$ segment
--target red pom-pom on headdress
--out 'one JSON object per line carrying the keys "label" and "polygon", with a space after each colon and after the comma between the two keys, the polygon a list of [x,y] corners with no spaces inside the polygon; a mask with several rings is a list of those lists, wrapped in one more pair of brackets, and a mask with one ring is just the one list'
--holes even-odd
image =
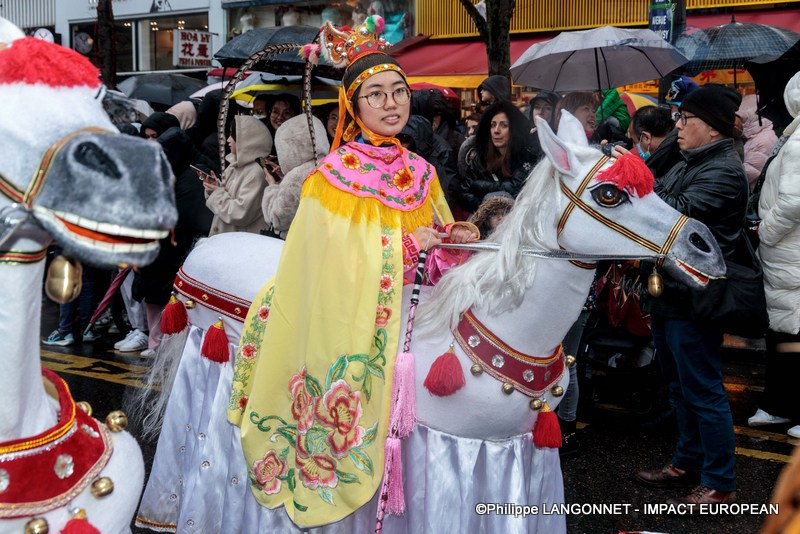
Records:
{"label": "red pom-pom on headdress", "polygon": [[632,154],[624,154],[618,158],[614,163],[599,173],[595,180],[599,182],[608,182],[612,183],[622,190],[624,190],[630,195],[640,198],[652,192],[654,187],[654,178],[652,173],[641,158]]}
{"label": "red pom-pom on headdress", "polygon": [[43,84],[53,87],[69,87],[84,86],[92,88],[101,86],[99,70],[85,57],[68,48],[31,37],[13,40],[11,45],[0,51],[0,83],[5,84],[21,83],[26,84]]}

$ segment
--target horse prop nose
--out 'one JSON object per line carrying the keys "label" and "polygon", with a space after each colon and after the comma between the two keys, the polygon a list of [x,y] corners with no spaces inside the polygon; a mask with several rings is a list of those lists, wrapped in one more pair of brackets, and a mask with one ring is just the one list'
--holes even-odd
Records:
{"label": "horse prop nose", "polygon": [[88,170],[100,173],[104,176],[118,180],[122,178],[122,174],[117,165],[104,149],[93,141],[83,141],[73,148],[74,156],[76,163],[84,167]]}
{"label": "horse prop nose", "polygon": [[689,242],[701,251],[707,253],[711,251],[711,248],[706,240],[696,232],[692,232],[689,236]]}

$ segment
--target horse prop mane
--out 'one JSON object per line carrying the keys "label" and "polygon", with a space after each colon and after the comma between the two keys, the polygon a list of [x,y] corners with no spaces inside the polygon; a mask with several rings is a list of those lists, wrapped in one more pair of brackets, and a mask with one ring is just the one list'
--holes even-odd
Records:
{"label": "horse prop mane", "polygon": [[[589,146],[579,122],[566,112],[557,137],[544,122],[537,124],[546,158],[532,171],[513,208],[491,238],[500,251],[476,253],[469,261],[447,273],[435,288],[423,288],[411,350],[416,357],[413,379],[416,414],[414,431],[402,442],[402,471],[399,483],[406,499],[390,494],[389,501],[404,504],[404,516],[387,515],[381,525],[385,532],[480,532],[553,533],[567,530],[564,516],[541,515],[522,518],[474,513],[477,502],[562,504],[564,497],[558,450],[530,439],[539,417],[556,407],[568,384],[568,359],[559,346],[579,314],[593,280],[594,267],[567,261],[520,256],[520,247],[627,258],[648,255],[664,259],[663,268],[684,282],[698,287],[725,273],[721,254],[708,228],[670,208],[652,192],[653,177],[645,167],[630,159],[611,160]],[[161,391],[166,408],[153,467],[137,517],[137,524],[163,530],[218,532],[254,531],[301,532],[284,510],[261,508],[250,492],[271,491],[287,471],[278,455],[251,466],[244,461],[238,429],[225,420],[234,372],[233,359],[248,306],[262,285],[273,275],[283,242],[251,234],[222,234],[202,241],[190,255],[176,278],[175,289],[188,314],[188,325],[167,354],[159,354],[162,365],[160,377],[168,377]],[[465,385],[448,396],[431,395],[424,385],[429,368],[450,347],[465,375]],[[319,528],[319,532],[373,532],[382,491],[366,503],[353,503],[353,514]],[[222,327],[227,336],[228,353],[214,362],[203,348],[210,332]],[[382,477],[382,469],[367,458],[362,465],[371,476]],[[178,362],[176,369],[164,370],[168,362]],[[275,443],[284,438],[264,436]],[[359,369],[344,372],[347,379]],[[338,483],[334,474],[327,484]],[[303,484],[302,476],[290,483]]]}
{"label": "horse prop mane", "polygon": [[104,424],[92,418],[90,405],[74,401],[64,380],[40,366],[39,343],[42,286],[46,249],[55,238],[69,257],[103,267],[121,264],[143,265],[155,259],[159,244],[177,220],[171,171],[159,145],[119,134],[102,107],[103,88],[96,68],[85,58],[67,48],[29,37],[0,17],[0,97],[4,101],[0,129],[3,147],[0,151],[0,292],[5,298],[0,314],[0,338],[4,343],[4,371],[0,377],[0,530],[18,532],[95,532],[114,533],[127,531],[141,491],[144,473],[141,451],[133,438],[123,430],[126,420],[123,412],[112,412]]}

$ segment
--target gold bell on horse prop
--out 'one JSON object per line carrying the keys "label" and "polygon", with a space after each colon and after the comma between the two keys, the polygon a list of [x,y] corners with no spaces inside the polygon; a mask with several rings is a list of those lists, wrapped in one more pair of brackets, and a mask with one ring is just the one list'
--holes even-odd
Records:
{"label": "gold bell on horse prop", "polygon": [[661,276],[654,267],[653,271],[648,278],[648,292],[651,296],[655,297],[659,297],[663,292],[663,280]]}
{"label": "gold bell on horse prop", "polygon": [[45,285],[45,290],[46,294],[50,299],[59,304],[65,304],[73,300],[79,296],[82,286],[82,265],[76,260],[67,258],[62,255],[58,255],[51,263],[48,269]]}

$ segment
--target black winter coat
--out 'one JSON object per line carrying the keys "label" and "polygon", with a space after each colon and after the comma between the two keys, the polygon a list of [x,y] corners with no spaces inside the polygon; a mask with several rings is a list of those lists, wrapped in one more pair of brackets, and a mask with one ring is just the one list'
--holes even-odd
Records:
{"label": "black winter coat", "polygon": [[487,194],[495,192],[505,192],[516,198],[538,158],[533,148],[528,148],[518,164],[513,166],[511,176],[502,176],[495,174],[487,174],[484,170],[485,166],[475,146],[476,136],[471,136],[463,143],[459,152],[458,160],[459,178],[451,182],[450,197],[463,209],[468,212],[475,212]]}
{"label": "black winter coat", "polygon": [[657,180],[664,176],[677,164],[685,161],[677,143],[677,129],[673,129],[665,138],[656,150],[652,152],[646,163],[647,166],[651,171]]}
{"label": "black winter coat", "polygon": [[[661,199],[681,213],[704,223],[715,237],[726,260],[743,261],[745,252],[742,248],[741,234],[744,230],[744,220],[749,188],[742,163],[734,149],[733,139],[728,138],[711,144],[683,152],[685,161],[674,166],[668,174],[655,182],[655,191]],[[661,269],[664,285],[664,293],[656,299],[644,293],[644,311],[662,316],[687,319],[690,315],[690,288],[673,279]]]}

